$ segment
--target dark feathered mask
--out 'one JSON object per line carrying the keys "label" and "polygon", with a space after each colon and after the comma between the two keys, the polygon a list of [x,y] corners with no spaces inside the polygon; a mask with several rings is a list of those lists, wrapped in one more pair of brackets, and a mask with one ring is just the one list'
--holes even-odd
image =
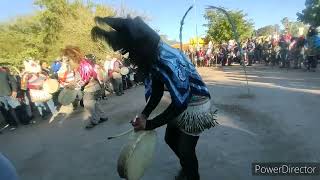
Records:
{"label": "dark feathered mask", "polygon": [[[161,37],[151,28],[139,17],[133,19],[131,18],[97,17],[93,20],[95,20],[96,26],[92,29],[91,34],[94,41],[99,40],[97,39],[104,41],[112,47],[114,51],[120,51],[123,55],[129,52],[129,58],[131,63],[137,65],[141,71],[145,73],[150,70],[151,65],[155,62],[158,56],[158,44]],[[111,30],[106,30],[105,26],[113,28]]]}

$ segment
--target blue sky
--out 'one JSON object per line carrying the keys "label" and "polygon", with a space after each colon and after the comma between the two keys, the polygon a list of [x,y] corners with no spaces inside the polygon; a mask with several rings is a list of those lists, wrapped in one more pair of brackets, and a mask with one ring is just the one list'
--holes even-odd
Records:
{"label": "blue sky", "polygon": [[[204,35],[206,30],[202,25],[206,22],[203,17],[205,6],[210,5],[221,6],[230,9],[242,10],[248,14],[248,18],[253,20],[256,28],[262,27],[266,25],[280,23],[280,20],[284,17],[288,17],[292,20],[296,20],[296,13],[301,11],[305,6],[305,0],[196,0],[196,12],[195,8],[191,11],[185,21],[183,33],[183,41],[187,41],[191,37],[196,35],[196,23],[198,28],[198,35]],[[159,29],[161,33],[168,35],[170,39],[179,39],[179,25],[181,18],[190,5],[194,4],[194,0],[94,0],[95,2],[108,4],[119,8],[122,2],[126,7],[131,8],[141,13],[148,15],[151,19],[150,24],[155,28]],[[0,21],[6,21],[18,15],[24,15],[32,13],[37,8],[33,6],[33,0],[0,0]]]}

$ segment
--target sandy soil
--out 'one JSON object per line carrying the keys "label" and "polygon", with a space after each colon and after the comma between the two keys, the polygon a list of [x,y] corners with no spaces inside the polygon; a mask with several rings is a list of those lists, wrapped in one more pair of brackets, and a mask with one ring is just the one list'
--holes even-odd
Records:
{"label": "sandy soil", "polygon": [[[197,152],[200,165],[201,180],[221,179],[225,180],[242,179],[248,180],[255,179],[319,179],[319,177],[259,177],[251,175],[251,162],[281,161],[286,162],[320,162],[319,128],[320,124],[320,73],[303,72],[296,70],[282,70],[261,66],[247,68],[248,72],[250,95],[247,89],[243,71],[239,66],[220,68],[200,68],[199,71],[207,83],[212,95],[214,104],[219,110],[218,120],[221,125],[202,134],[197,147]],[[116,169],[117,159],[122,146],[127,142],[127,136],[107,142],[106,137],[121,132],[130,128],[129,121],[145,106],[143,86],[127,90],[125,95],[120,97],[111,97],[104,102],[105,110],[111,120],[89,131],[83,129],[87,115],[81,108],[70,114],[70,109],[66,108],[62,110],[67,115],[58,117],[52,122],[39,120],[37,124],[23,127],[13,132],[6,131],[0,137],[0,151],[8,157],[16,167],[22,180],[115,180],[119,179]],[[179,168],[179,162],[163,140],[165,127],[157,129],[158,137],[156,154],[153,163],[144,176],[143,180],[162,180],[173,179]],[[155,113],[160,111],[170,102],[167,95]]]}

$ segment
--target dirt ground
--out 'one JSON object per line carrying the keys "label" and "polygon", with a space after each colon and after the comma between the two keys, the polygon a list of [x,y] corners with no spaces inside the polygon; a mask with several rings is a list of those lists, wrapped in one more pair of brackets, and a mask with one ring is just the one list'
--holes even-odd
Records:
{"label": "dirt ground", "polygon": [[[303,72],[299,70],[281,70],[277,68],[258,66],[247,68],[248,72],[250,93],[248,94],[243,71],[240,66],[220,68],[200,68],[199,71],[206,82],[212,95],[212,101],[219,110],[218,120],[221,125],[203,133],[198,143],[197,150],[200,168],[201,179],[205,180],[222,179],[220,180],[283,179],[320,179],[320,177],[264,177],[251,175],[251,163],[256,162],[320,162],[319,128],[320,124],[320,72]],[[66,108],[62,110],[68,115],[58,117],[51,123],[47,120],[38,120],[38,124],[22,127],[12,132],[6,131],[0,137],[0,151],[10,159],[16,167],[22,180],[115,180],[119,179],[116,168],[117,160],[121,148],[127,141],[127,137],[106,141],[107,136],[119,133],[130,128],[129,121],[144,108],[144,90],[142,86],[127,90],[124,96],[118,97],[111,97],[104,103],[105,111],[109,116],[110,120],[89,131],[84,130],[87,114],[81,109],[69,114],[70,109]],[[173,180],[180,166],[177,159],[164,142],[164,135],[165,127],[157,129],[158,135],[157,148],[153,163],[147,171],[142,180]],[[168,104],[169,99],[167,95],[156,114]]]}

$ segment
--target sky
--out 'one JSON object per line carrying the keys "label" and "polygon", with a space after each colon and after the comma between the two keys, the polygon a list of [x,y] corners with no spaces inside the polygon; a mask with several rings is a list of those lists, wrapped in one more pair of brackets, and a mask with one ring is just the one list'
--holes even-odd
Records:
{"label": "sky", "polygon": [[[205,8],[208,5],[220,6],[232,10],[242,10],[248,14],[248,19],[252,20],[256,29],[271,24],[281,24],[280,22],[283,17],[287,17],[291,20],[296,20],[296,13],[302,11],[305,7],[305,0],[94,0],[95,2],[110,5],[116,7],[120,7],[122,3],[127,8],[133,9],[138,12],[146,15],[151,18],[149,24],[154,28],[159,29],[161,34],[166,34],[171,39],[179,40],[179,35],[180,21],[185,12],[191,5],[195,5],[195,7],[188,15],[185,20],[185,24],[183,28],[183,41],[186,42],[192,37],[196,37],[196,28],[199,36],[204,36],[206,32],[206,28],[203,26],[206,22],[203,16]],[[9,20],[17,16],[26,15],[30,14],[36,10],[36,8],[33,4],[33,0],[0,0],[0,22]]]}

